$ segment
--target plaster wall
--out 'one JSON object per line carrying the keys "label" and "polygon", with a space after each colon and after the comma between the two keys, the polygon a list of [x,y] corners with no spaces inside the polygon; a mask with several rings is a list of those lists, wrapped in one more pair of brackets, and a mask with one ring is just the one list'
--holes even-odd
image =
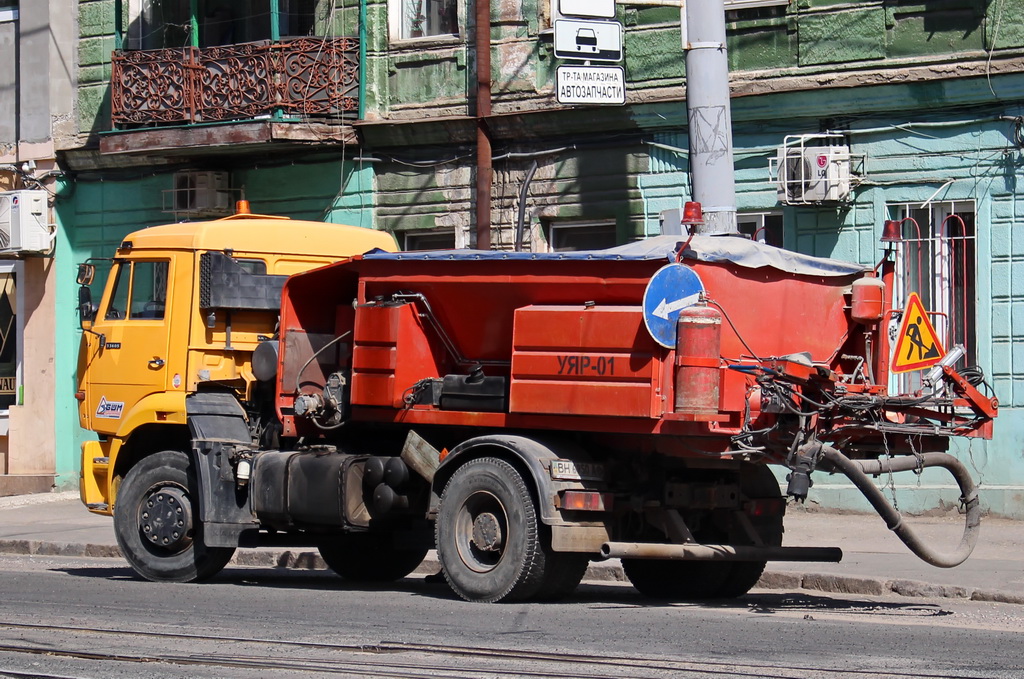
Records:
{"label": "plaster wall", "polygon": [[56,354],[54,305],[56,294],[55,281],[58,269],[53,259],[37,257],[25,260],[24,275],[19,283],[24,287],[23,306],[17,311],[24,322],[23,347],[24,396],[22,405],[11,406],[9,410],[9,444],[8,475],[49,475],[54,473],[57,454],[53,405],[55,401],[54,363]]}
{"label": "plaster wall", "polygon": [[11,156],[17,142],[17,126],[16,122],[17,104],[16,90],[17,86],[17,43],[18,23],[14,21],[0,22],[0,158]]}
{"label": "plaster wall", "polygon": [[[43,173],[56,167],[54,129],[69,120],[73,105],[74,79],[74,38],[77,32],[76,2],[72,0],[47,0],[20,4],[18,21],[0,23],[0,48],[10,59],[3,59],[0,87],[5,94],[0,99],[0,162],[16,163],[24,173],[18,186],[53,190],[53,180]],[[58,417],[55,364],[57,360],[56,283],[59,270],[56,258],[32,255],[24,259],[18,272],[19,308],[21,396],[19,403],[9,408],[5,446],[4,478],[0,478],[0,493],[43,491],[53,484],[58,450],[56,427]]]}
{"label": "plaster wall", "polygon": [[19,12],[20,52],[18,62],[18,88],[21,141],[32,143],[47,142],[50,138],[50,91],[48,86],[50,65],[49,45],[50,41],[49,25],[51,9],[49,2],[28,2],[21,5]]}

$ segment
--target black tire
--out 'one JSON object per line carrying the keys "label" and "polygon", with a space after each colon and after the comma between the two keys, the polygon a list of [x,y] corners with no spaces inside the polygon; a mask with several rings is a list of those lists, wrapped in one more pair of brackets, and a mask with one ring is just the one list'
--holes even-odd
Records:
{"label": "black tire", "polygon": [[589,565],[590,559],[588,555],[582,554],[549,552],[546,556],[546,569],[544,581],[535,598],[542,601],[557,601],[563,599],[573,593],[583,579]]}
{"label": "black tire", "polygon": [[191,582],[209,579],[222,570],[234,553],[234,548],[208,547],[202,542],[202,528],[198,518],[198,505],[194,494],[198,484],[188,456],[181,451],[163,451],[144,458],[131,469],[121,484],[116,497],[114,509],[115,535],[122,554],[137,573],[148,580],[163,582]]}
{"label": "black tire", "polygon": [[465,600],[477,602],[520,601],[537,596],[547,581],[548,550],[542,543],[536,508],[529,489],[521,474],[507,462],[496,458],[481,458],[468,462],[454,472],[442,492],[436,524],[436,547],[445,577],[452,589]]}
{"label": "black tire", "polygon": [[[757,583],[766,567],[766,561],[741,562],[723,561],[687,561],[622,559],[624,573],[637,590],[651,598],[667,600],[718,599],[735,598],[744,595]],[[740,470],[739,483],[743,495],[748,499],[774,499],[782,497],[779,485],[768,466],[744,463]],[[746,545],[754,544],[749,535],[738,521],[716,523],[715,517],[709,515],[703,532],[695,536],[701,542]],[[748,518],[765,546],[778,546],[782,544],[783,526],[783,514]]]}
{"label": "black tire", "polygon": [[[741,490],[748,499],[781,499],[781,488],[770,468],[765,465],[745,464],[741,468],[740,482]],[[744,595],[757,584],[767,565],[766,561],[734,562],[727,578],[720,584],[716,597],[721,598],[734,598]],[[781,546],[783,537],[784,504],[782,514],[750,518],[751,523],[765,546]],[[737,544],[752,544],[745,531],[732,538]]]}
{"label": "black tire", "polygon": [[354,582],[375,583],[391,582],[405,577],[415,570],[422,562],[428,550],[424,548],[402,548],[393,544],[392,536],[361,533],[356,533],[338,536],[320,544],[318,548],[321,556],[329,568],[344,579]]}
{"label": "black tire", "polygon": [[622,559],[623,571],[634,587],[642,594],[650,598],[664,600],[683,600],[712,599],[718,597],[720,589],[729,576],[735,564],[730,562],[687,561],[642,559]]}

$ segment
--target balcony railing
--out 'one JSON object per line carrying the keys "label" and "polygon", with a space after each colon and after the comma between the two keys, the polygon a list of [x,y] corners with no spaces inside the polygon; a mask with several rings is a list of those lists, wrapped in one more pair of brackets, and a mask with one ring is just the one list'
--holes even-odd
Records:
{"label": "balcony railing", "polygon": [[154,124],[190,124],[250,119],[275,114],[329,118],[355,113],[358,109],[358,40],[354,38],[295,38],[273,42],[265,41],[204,48],[189,47],[169,49],[115,52],[112,63],[112,117],[115,128],[123,129]]}

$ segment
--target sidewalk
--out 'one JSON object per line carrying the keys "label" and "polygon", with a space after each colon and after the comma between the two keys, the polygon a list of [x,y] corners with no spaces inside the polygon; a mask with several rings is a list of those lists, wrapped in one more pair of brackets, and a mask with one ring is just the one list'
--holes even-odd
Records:
{"label": "sidewalk", "polygon": [[[944,597],[1024,604],[1024,522],[992,518],[983,519],[979,546],[965,563],[954,569],[935,568],[919,560],[886,528],[884,522],[876,515],[835,513],[791,508],[787,516],[785,545],[797,546],[836,546],[842,548],[845,556],[839,564],[771,562],[758,587],[773,589],[803,589],[841,593],[871,595],[894,594],[911,597]],[[120,558],[110,518],[91,514],[80,503],[76,492],[0,498],[0,553]],[[237,551],[234,563],[245,566],[304,568],[324,568],[315,550],[301,551],[258,549]],[[957,516],[907,518],[908,522],[938,549],[953,549],[959,542],[964,520]],[[593,581],[624,581],[619,564],[610,561],[592,564],[586,579]],[[417,572],[437,572],[436,558],[431,554]]]}

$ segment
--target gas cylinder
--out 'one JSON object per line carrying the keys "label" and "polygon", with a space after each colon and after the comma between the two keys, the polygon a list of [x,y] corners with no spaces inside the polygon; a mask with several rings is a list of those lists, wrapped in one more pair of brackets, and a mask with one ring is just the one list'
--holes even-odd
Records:
{"label": "gas cylinder", "polygon": [[865,324],[877,323],[882,317],[885,286],[882,280],[873,276],[859,279],[853,283],[851,298],[851,316],[854,321]]}
{"label": "gas cylinder", "polygon": [[708,305],[695,305],[683,309],[678,317],[675,371],[675,413],[705,414],[718,412],[721,375],[720,364],[721,327],[722,317],[718,310]]}

